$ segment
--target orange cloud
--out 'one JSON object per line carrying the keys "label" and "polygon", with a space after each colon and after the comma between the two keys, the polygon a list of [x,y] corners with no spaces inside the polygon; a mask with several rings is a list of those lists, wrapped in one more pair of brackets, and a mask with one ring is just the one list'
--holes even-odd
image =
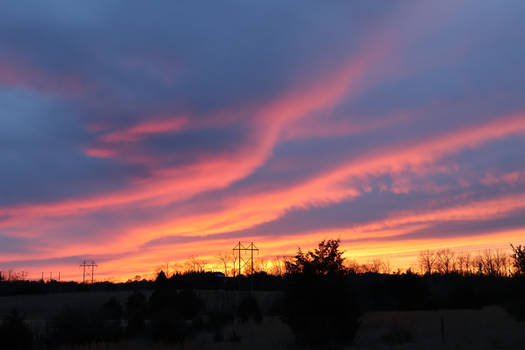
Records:
{"label": "orange cloud", "polygon": [[[525,132],[525,120],[520,114],[504,118],[500,122],[492,121],[484,125],[449,133],[418,143],[378,150],[368,153],[333,170],[322,173],[299,184],[274,191],[268,191],[230,198],[227,209],[210,214],[200,215],[147,228],[148,234],[142,229],[136,229],[134,233],[130,233],[134,241],[141,241],[172,234],[211,234],[249,228],[261,223],[276,219],[291,207],[305,207],[347,200],[360,194],[359,189],[343,186],[343,180],[351,176],[361,176],[380,172],[395,173],[407,168],[414,172],[424,171],[433,162],[442,156],[481,144],[507,135]],[[521,201],[510,198],[488,205],[489,211],[498,208],[504,211],[513,209]],[[447,214],[449,219],[454,215],[454,211],[440,214]],[[431,216],[424,219],[431,220]],[[195,222],[201,223],[195,226]]]}
{"label": "orange cloud", "polygon": [[167,119],[155,118],[138,124],[132,127],[122,130],[116,131],[102,135],[98,138],[103,142],[109,143],[122,142],[133,142],[141,140],[148,135],[166,133],[181,130],[188,124],[188,117],[177,117],[175,118],[165,118]]}
{"label": "orange cloud", "polygon": [[[160,199],[161,202],[181,200],[201,192],[224,187],[249,174],[266,160],[277,141],[278,133],[285,124],[321,109],[329,108],[339,101],[348,91],[350,87],[355,90],[365,67],[383,51],[374,50],[372,54],[368,53],[351,62],[321,81],[306,87],[300,87],[293,91],[289,92],[255,111],[256,119],[261,124],[255,128],[261,131],[256,136],[252,144],[232,155],[226,155],[221,159],[208,159],[201,163],[180,168],[156,170],[156,176],[120,192],[84,198],[65,200],[55,203],[47,203],[43,205],[28,205],[12,208],[0,208],[0,213],[11,216],[12,220],[4,221],[3,226],[20,216],[59,216],[84,213],[110,206],[118,206],[140,201]],[[138,140],[148,134],[161,133],[170,130],[177,130],[187,123],[186,117],[162,122],[149,122],[137,125],[128,129],[101,136],[110,142]],[[93,148],[86,151],[91,156],[109,157],[115,154],[110,148]]]}

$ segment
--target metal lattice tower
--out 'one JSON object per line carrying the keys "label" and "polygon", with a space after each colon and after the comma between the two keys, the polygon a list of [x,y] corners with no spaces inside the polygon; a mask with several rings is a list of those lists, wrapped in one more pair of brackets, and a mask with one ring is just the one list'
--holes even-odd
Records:
{"label": "metal lattice tower", "polygon": [[[86,277],[87,277],[89,281],[89,277],[91,277],[91,282],[93,285],[94,281],[94,268],[99,266],[93,260],[89,261],[84,260],[80,266],[81,267],[83,268],[83,284],[87,283],[86,282]],[[86,268],[88,268],[87,270],[86,272]]]}
{"label": "metal lattice tower", "polygon": [[[254,265],[253,261],[254,256],[254,252],[259,252],[259,249],[255,246],[253,242],[251,242],[247,245],[244,245],[239,241],[233,249],[234,254],[235,258],[234,265],[234,276],[237,275],[237,276],[241,275],[242,269],[248,264],[251,268],[251,273],[253,276],[254,270]],[[236,275],[235,273],[235,267],[238,267]]]}

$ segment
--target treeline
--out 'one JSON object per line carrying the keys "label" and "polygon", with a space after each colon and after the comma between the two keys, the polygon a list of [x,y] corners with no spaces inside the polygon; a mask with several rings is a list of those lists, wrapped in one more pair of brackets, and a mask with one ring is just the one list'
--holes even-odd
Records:
{"label": "treeline", "polygon": [[[248,276],[242,275],[234,277],[225,277],[214,272],[190,272],[176,273],[167,278],[164,272],[161,270],[157,276],[164,276],[169,286],[175,289],[218,290],[236,291],[238,290],[247,291],[251,289],[257,290],[276,291],[282,290],[285,284],[286,276],[281,276],[271,275],[264,272],[258,272]],[[130,281],[122,283],[102,282],[98,282],[86,284],[75,282],[41,281],[31,281],[21,280],[7,281],[0,281],[0,296],[38,294],[72,293],[81,292],[99,292],[103,291],[107,292],[130,291],[140,291],[153,290],[155,287],[155,281],[150,280],[134,281]]]}
{"label": "treeline", "polygon": [[[344,268],[350,272],[361,274],[371,273],[388,274],[399,274],[405,272],[420,274],[449,274],[499,276],[512,276],[522,270],[519,261],[525,250],[522,246],[515,247],[511,245],[512,250],[490,249],[475,252],[463,251],[455,251],[450,249],[424,250],[420,252],[414,264],[405,270],[398,269],[394,270],[387,259],[375,258],[363,264],[349,258],[344,259]],[[159,266],[153,274],[148,279],[136,276],[125,283],[97,282],[95,288],[119,288],[127,290],[129,285],[145,285],[161,271],[169,276],[173,276],[177,279],[188,281],[195,276],[204,276],[199,279],[212,279],[217,274],[226,277],[234,277],[239,275],[236,257],[231,252],[221,252],[216,257],[216,262],[212,264],[207,260],[192,256],[184,263],[170,266],[170,271],[175,271],[169,275],[165,266]],[[282,277],[289,273],[286,266],[295,258],[292,256],[276,256],[269,259],[255,257],[253,267],[254,275],[270,275]],[[58,286],[69,291],[78,287],[74,284],[51,279],[32,281],[30,289],[36,292],[40,289],[51,290]],[[27,281],[25,272],[19,272],[12,270],[0,271],[0,282],[14,282]],[[250,271],[242,270],[245,276],[251,274]],[[50,283],[46,288],[41,287]]]}
{"label": "treeline", "polygon": [[520,268],[515,264],[514,253],[510,253],[500,250],[494,250],[488,249],[482,252],[475,254],[468,252],[455,252],[449,249],[442,249],[438,250],[427,250],[420,252],[418,259],[418,263],[421,273],[428,274],[448,274],[452,273],[462,275],[510,276],[520,272]]}
{"label": "treeline", "polygon": [[[346,275],[346,279],[358,289],[367,291],[374,285],[385,283],[403,284],[418,280],[428,291],[440,290],[433,285],[449,284],[460,285],[459,289],[464,291],[470,289],[462,285],[471,286],[476,290],[490,291],[491,284],[495,282],[500,290],[506,290],[507,286],[512,284],[512,277],[525,274],[525,247],[513,245],[511,254],[498,250],[486,250],[477,254],[466,252],[455,252],[449,249],[426,250],[419,253],[416,269],[399,270],[392,272],[388,263],[378,258],[366,264],[359,264],[354,261],[342,258],[340,270]],[[287,287],[294,272],[291,268],[299,256],[278,259],[280,269],[271,268],[269,273],[259,267],[254,274],[226,277],[223,273],[204,271],[204,265],[192,264],[198,268],[176,273],[168,276],[161,269],[157,274],[165,277],[171,288],[179,289],[216,290],[251,290],[282,291]],[[75,282],[41,281],[28,281],[17,278],[8,280],[0,276],[0,296],[27,294],[67,293],[76,292],[153,290],[154,280],[130,280],[124,283],[98,282],[91,284],[84,284]],[[439,302],[430,301],[427,305],[439,305]],[[451,285],[445,289],[452,290],[458,289]],[[481,284],[488,280],[486,288]]]}
{"label": "treeline", "polygon": [[109,291],[121,291],[144,290],[149,290],[153,288],[153,281],[144,280],[122,283],[102,282],[98,282],[91,284],[84,284],[71,281],[67,282],[51,281],[4,280],[0,282],[0,296],[18,295],[39,294],[71,293],[80,292]]}
{"label": "treeline", "polygon": [[[35,348],[53,348],[101,342],[117,342],[128,339],[137,339],[148,342],[182,343],[194,336],[211,335],[214,342],[237,342],[241,340],[230,325],[236,322],[259,322],[265,317],[278,317],[288,325],[295,336],[297,344],[315,348],[342,348],[352,342],[359,328],[361,315],[367,311],[440,309],[447,308],[477,308],[491,304],[503,305],[516,319],[525,321],[525,247],[514,247],[510,260],[513,273],[498,273],[499,269],[458,270],[454,256],[442,251],[421,253],[425,262],[432,261],[437,270],[430,269],[424,275],[407,271],[388,274],[373,272],[360,273],[350,267],[343,257],[338,239],[320,242],[314,251],[303,252],[299,250],[295,256],[286,261],[285,274],[276,276],[264,272],[231,278],[213,272],[197,272],[175,273],[169,277],[161,270],[154,281],[132,282],[120,284],[96,284],[90,285],[64,284],[64,288],[78,288],[86,290],[118,290],[122,288],[135,289],[122,304],[115,298],[111,298],[97,308],[67,307],[52,315],[39,326],[24,321],[23,315],[14,311],[5,316],[0,327],[0,336],[10,348],[30,349]],[[274,291],[270,305],[261,306],[258,292],[263,290]],[[23,282],[2,282],[6,285]],[[34,282],[25,282],[31,286]]]}
{"label": "treeline", "polygon": [[[413,264],[409,269],[410,273],[425,274],[447,274],[452,273],[464,275],[511,276],[517,273],[521,269],[515,264],[517,251],[524,251],[522,246],[515,247],[511,245],[508,250],[498,249],[487,249],[480,251],[457,251],[449,249],[425,250],[420,252]],[[219,271],[226,276],[231,277],[238,275],[237,261],[234,255],[228,252],[222,252],[212,260],[191,256],[187,261],[171,267],[179,274],[197,273],[207,271]],[[366,262],[359,262],[346,257],[343,267],[355,273],[362,274],[368,273],[397,274],[407,271],[399,269],[393,270],[388,259],[374,258]],[[283,276],[287,274],[287,264],[295,258],[292,256],[277,256],[270,258],[254,258],[254,273],[265,273],[269,275]],[[159,267],[155,275],[162,270],[166,271],[163,267]]]}

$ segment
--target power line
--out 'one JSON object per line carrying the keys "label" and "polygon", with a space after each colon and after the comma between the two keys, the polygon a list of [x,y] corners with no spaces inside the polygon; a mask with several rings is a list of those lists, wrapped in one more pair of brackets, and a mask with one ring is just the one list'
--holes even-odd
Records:
{"label": "power line", "polygon": [[[237,276],[241,275],[242,268],[249,264],[251,268],[251,273],[253,276],[254,270],[254,252],[259,252],[259,249],[251,241],[249,245],[244,245],[239,241],[233,249],[234,254],[235,258],[234,265],[234,277],[235,275],[235,265],[238,265]],[[248,257],[244,256],[246,252],[250,252]]]}
{"label": "power line", "polygon": [[[87,276],[89,281],[89,277],[91,277],[91,282],[93,285],[94,281],[94,268],[99,266],[93,260],[89,261],[84,260],[80,266],[81,267],[83,268],[83,282],[81,283],[85,284],[86,282],[86,276]],[[88,267],[87,272],[86,274],[86,268]]]}

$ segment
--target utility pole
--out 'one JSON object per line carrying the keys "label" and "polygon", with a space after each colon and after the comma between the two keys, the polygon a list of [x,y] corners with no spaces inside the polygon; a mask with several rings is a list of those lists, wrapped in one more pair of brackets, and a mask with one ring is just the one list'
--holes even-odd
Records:
{"label": "utility pole", "polygon": [[[83,268],[83,282],[81,283],[85,284],[86,282],[86,268],[88,268],[87,277],[88,275],[88,279],[90,274],[91,274],[91,282],[93,285],[94,281],[94,268],[99,266],[93,260],[89,261],[84,260],[80,266],[81,267]],[[89,272],[89,268],[91,268],[91,273]]]}

